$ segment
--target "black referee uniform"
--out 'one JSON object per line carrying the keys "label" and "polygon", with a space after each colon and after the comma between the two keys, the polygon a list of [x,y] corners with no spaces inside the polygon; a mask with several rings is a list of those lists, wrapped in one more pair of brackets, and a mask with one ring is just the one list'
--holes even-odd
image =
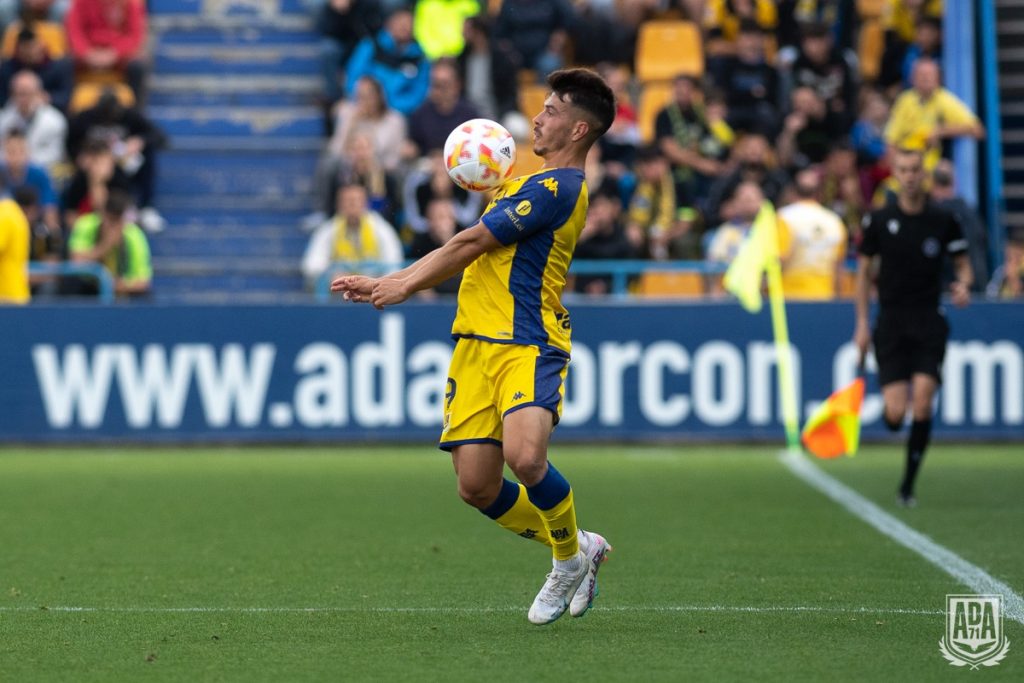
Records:
{"label": "black referee uniform", "polygon": [[[901,209],[897,201],[866,216],[863,223],[863,236],[859,249],[860,255],[880,258],[877,284],[879,311],[872,337],[881,385],[909,381],[915,373],[929,375],[939,382],[950,328],[940,307],[945,260],[966,252],[968,245],[958,218],[954,213],[926,201],[920,213],[908,214]],[[914,480],[930,438],[931,417],[926,420],[914,419],[907,445],[907,468],[900,490],[901,499],[912,499]],[[893,422],[886,416],[887,427],[895,431],[902,426],[902,418]]]}

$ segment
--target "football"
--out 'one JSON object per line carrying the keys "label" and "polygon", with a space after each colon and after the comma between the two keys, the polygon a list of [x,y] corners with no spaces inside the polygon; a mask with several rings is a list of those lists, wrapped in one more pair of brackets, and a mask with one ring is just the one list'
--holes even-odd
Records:
{"label": "football", "polygon": [[443,152],[448,173],[454,183],[466,190],[480,192],[491,190],[501,184],[510,177],[516,158],[515,139],[503,126],[491,120],[479,118],[467,121],[456,127],[447,138]]}

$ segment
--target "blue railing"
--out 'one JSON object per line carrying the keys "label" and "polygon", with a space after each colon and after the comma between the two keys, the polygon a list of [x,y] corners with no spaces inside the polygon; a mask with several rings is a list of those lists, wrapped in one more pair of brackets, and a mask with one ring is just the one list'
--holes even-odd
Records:
{"label": "blue railing", "polygon": [[997,44],[997,22],[994,2],[977,2],[978,20],[980,34],[984,119],[986,130],[985,148],[986,192],[985,201],[988,229],[990,261],[993,272],[1004,263],[1004,212],[1001,125],[999,94]]}
{"label": "blue railing", "polygon": [[69,262],[42,262],[34,261],[29,263],[29,276],[36,276],[52,275],[57,276],[82,276],[95,278],[98,284],[98,302],[105,304],[113,303],[115,296],[114,281],[108,270],[99,264],[93,263]]}
{"label": "blue railing", "polygon": [[[723,264],[698,261],[606,260],[574,260],[569,270],[570,274],[581,275],[602,275],[611,277],[610,295],[621,297],[629,296],[629,278],[645,273],[655,272],[678,273],[690,273],[704,275],[715,275],[723,273],[727,267]],[[397,266],[393,263],[365,262],[336,262],[316,280],[315,294],[317,301],[328,301],[330,297],[330,282],[337,275],[348,272],[356,272],[377,276],[408,265],[411,260]]]}

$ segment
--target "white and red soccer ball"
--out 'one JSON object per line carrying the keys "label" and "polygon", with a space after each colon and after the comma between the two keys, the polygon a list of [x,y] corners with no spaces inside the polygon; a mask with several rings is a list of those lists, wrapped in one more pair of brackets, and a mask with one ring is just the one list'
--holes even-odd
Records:
{"label": "white and red soccer ball", "polygon": [[503,126],[491,120],[479,118],[470,120],[456,127],[447,138],[443,152],[448,174],[455,184],[469,191],[484,192],[495,188],[510,177],[516,158],[515,139]]}

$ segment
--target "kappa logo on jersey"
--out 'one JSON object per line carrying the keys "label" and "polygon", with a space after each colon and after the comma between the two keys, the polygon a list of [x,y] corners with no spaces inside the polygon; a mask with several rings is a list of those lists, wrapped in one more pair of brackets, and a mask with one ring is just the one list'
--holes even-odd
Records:
{"label": "kappa logo on jersey", "polygon": [[894,235],[898,233],[900,227],[899,222],[895,219],[890,219],[887,224],[887,227],[890,233]]}
{"label": "kappa logo on jersey", "polygon": [[557,197],[558,185],[558,181],[552,178],[548,177],[540,181],[539,180],[540,184],[550,191],[551,191],[554,196]]}
{"label": "kappa logo on jersey", "polygon": [[526,216],[532,211],[532,207],[531,203],[527,200],[523,200],[517,205],[515,210],[518,215],[522,216]]}
{"label": "kappa logo on jersey", "polygon": [[517,392],[513,395],[512,400],[513,402],[521,400],[527,396],[521,392]]}
{"label": "kappa logo on jersey", "polygon": [[526,539],[531,539],[535,538],[539,531],[528,528],[518,534],[518,535]]}

